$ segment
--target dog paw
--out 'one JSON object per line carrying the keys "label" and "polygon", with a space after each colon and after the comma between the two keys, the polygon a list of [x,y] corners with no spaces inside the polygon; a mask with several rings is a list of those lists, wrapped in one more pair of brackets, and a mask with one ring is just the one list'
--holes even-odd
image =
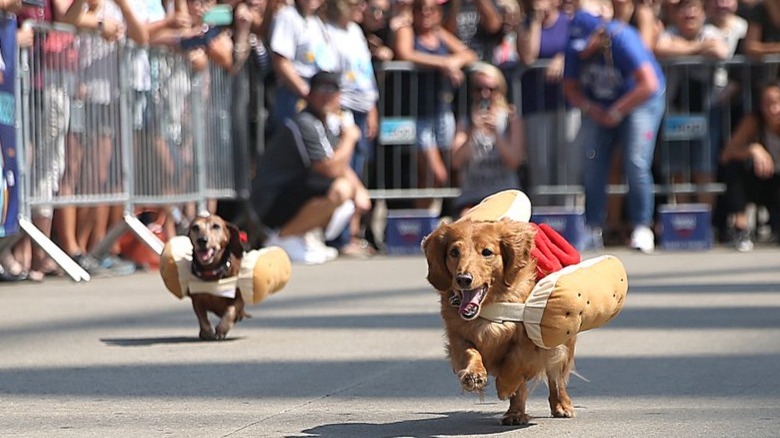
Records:
{"label": "dog paw", "polygon": [[501,424],[506,425],[527,425],[529,422],[531,417],[526,414],[517,412],[508,412],[501,418]]}
{"label": "dog paw", "polygon": [[205,341],[210,340],[214,340],[215,338],[215,333],[210,329],[201,329],[199,336],[200,339]]}
{"label": "dog paw", "polygon": [[575,416],[574,408],[570,403],[566,404],[562,403],[555,406],[551,409],[552,416],[558,418],[574,418]]}
{"label": "dog paw", "polygon": [[458,374],[462,389],[468,392],[481,392],[487,383],[487,374],[484,370],[476,372],[467,370],[462,370]]}
{"label": "dog paw", "polygon": [[216,329],[216,331],[215,335],[217,340],[223,340],[225,339],[227,334],[232,327],[233,324],[219,324]]}

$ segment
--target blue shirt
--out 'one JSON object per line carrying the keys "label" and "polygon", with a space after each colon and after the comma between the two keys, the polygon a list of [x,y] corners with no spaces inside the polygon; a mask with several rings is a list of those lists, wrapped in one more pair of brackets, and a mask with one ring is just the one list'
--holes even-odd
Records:
{"label": "blue shirt", "polygon": [[[604,27],[611,38],[611,49],[599,50],[587,59],[580,59],[580,53],[587,38],[596,29],[587,29],[585,36],[572,31],[565,53],[564,78],[577,80],[588,98],[605,106],[609,106],[636,87],[634,74],[639,68],[648,63],[652,66],[658,80],[658,88],[654,96],[665,91],[665,78],[659,64],[650,51],[646,48],[637,32],[630,26],[613,20],[612,22],[602,22],[598,27]],[[579,19],[576,15],[572,25]],[[582,11],[576,14],[587,14]]]}

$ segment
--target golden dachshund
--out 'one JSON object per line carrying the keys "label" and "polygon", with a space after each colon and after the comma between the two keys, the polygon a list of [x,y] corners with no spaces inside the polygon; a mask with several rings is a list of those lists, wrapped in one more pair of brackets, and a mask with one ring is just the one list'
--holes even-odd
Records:
{"label": "golden dachshund", "polygon": [[[193,220],[187,234],[192,244],[193,249],[191,269],[194,276],[204,281],[214,281],[238,275],[244,250],[237,227],[216,215],[200,216]],[[244,310],[245,304],[239,290],[235,290],[234,296],[219,296],[206,293],[190,294],[194,310],[200,326],[199,338],[203,340],[224,339],[235,323],[249,316]],[[220,316],[220,321],[214,331],[208,317],[208,311]]]}
{"label": "golden dachshund", "polygon": [[574,365],[575,338],[560,346],[550,349],[539,348],[527,337],[523,324],[510,322],[496,323],[478,317],[482,307],[495,302],[524,303],[536,282],[536,262],[531,256],[536,230],[529,224],[511,221],[489,222],[476,222],[462,220],[449,225],[442,225],[422,242],[428,265],[428,281],[440,293],[441,311],[447,338],[447,350],[453,369],[465,391],[480,393],[487,383],[488,375],[494,375],[498,398],[504,400],[509,399],[510,405],[501,422],[507,425],[527,424],[530,418],[526,413],[527,382],[546,377],[550,392],[549,403],[554,417],[575,417],[573,405],[566,391],[567,382]]}

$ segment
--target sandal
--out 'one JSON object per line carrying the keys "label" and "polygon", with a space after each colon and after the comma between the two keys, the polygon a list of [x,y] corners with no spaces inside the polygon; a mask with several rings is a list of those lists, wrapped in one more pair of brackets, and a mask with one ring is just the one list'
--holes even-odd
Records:
{"label": "sandal", "polygon": [[22,265],[10,254],[5,256],[4,256],[2,261],[0,261],[0,281],[13,282],[23,281],[28,279],[29,275]]}
{"label": "sandal", "polygon": [[46,277],[51,276],[56,277],[60,277],[64,275],[64,271],[50,258],[47,257],[45,260],[40,263],[40,267],[31,269],[28,274],[31,281],[40,282]]}
{"label": "sandal", "polygon": [[373,257],[376,253],[376,252],[367,241],[363,239],[354,240],[339,249],[339,255],[346,257],[363,259]]}

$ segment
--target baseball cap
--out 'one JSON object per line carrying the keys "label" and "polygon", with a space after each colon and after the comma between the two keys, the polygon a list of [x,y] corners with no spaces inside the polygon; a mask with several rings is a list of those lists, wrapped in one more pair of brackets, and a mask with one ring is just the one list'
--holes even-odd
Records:
{"label": "baseball cap", "polygon": [[313,76],[310,83],[310,87],[311,91],[332,92],[336,92],[340,91],[341,74],[336,72],[320,71]]}
{"label": "baseball cap", "polygon": [[606,24],[605,20],[601,17],[579,9],[575,14],[569,26],[569,44],[577,53],[582,52],[588,45],[588,41],[591,35],[598,29]]}

